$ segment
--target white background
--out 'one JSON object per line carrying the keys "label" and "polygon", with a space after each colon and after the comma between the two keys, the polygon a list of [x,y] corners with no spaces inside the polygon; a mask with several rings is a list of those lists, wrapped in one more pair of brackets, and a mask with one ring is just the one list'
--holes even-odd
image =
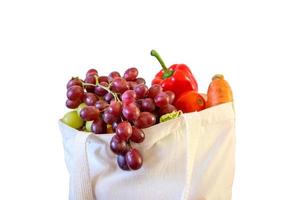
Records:
{"label": "white background", "polygon": [[66,83],[71,76],[83,76],[88,68],[95,67],[102,75],[114,70],[122,72],[129,66],[137,66],[140,70],[140,74],[149,81],[159,69],[158,62],[148,54],[152,48],[158,49],[168,66],[174,63],[186,63],[193,71],[198,81],[200,91],[205,92],[213,74],[222,72],[233,88],[237,115],[236,173],[233,191],[233,200],[299,199],[300,171],[299,91],[300,43],[300,7],[297,1],[284,0],[218,1],[134,1],[130,0],[124,1],[12,1],[0,1],[0,117],[1,121],[0,138],[0,199],[68,199],[68,175],[63,158],[62,140],[58,128],[57,121],[67,110],[64,105],[65,101]]}

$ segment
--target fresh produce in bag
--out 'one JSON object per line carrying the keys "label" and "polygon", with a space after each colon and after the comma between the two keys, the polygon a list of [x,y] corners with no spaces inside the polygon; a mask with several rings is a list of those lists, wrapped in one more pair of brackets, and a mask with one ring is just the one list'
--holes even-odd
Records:
{"label": "fresh produce in bag", "polygon": [[175,93],[169,90],[164,90],[162,86],[158,84],[153,85],[148,88],[144,79],[138,76],[138,69],[133,67],[126,70],[122,77],[119,72],[113,71],[107,76],[103,75],[99,75],[96,69],[91,69],[87,71],[86,76],[83,80],[77,77],[71,78],[67,85],[67,97],[66,106],[74,110],[66,114],[62,120],[63,122],[72,127],[83,131],[92,132],[95,134],[103,134],[115,132],[114,136],[111,140],[110,145],[111,151],[118,155],[117,162],[120,168],[126,170],[138,170],[142,165],[143,161],[142,156],[138,150],[132,147],[131,143],[143,143],[145,136],[143,129],[154,125],[160,122],[160,117],[177,110],[174,105]]}
{"label": "fresh produce in bag", "polygon": [[65,160],[70,176],[69,199],[76,200],[115,199],[150,200],[154,199],[175,200],[190,200],[197,199],[214,200],[219,199],[230,200],[234,171],[235,115],[233,107],[233,100],[231,88],[223,76],[218,74],[213,77],[206,94],[201,93],[198,89],[198,85],[190,68],[184,64],[175,64],[168,68],[156,51],[152,50],[151,55],[157,58],[163,69],[154,76],[151,85],[147,85],[145,79],[140,76],[137,68],[133,67],[126,69],[124,73],[113,71],[107,75],[99,73],[96,69],[89,69],[83,78],[73,77],[68,81],[66,94],[67,98],[65,105],[71,110],[64,115],[59,124],[63,139]]}
{"label": "fresh produce in bag", "polygon": [[183,113],[198,112],[215,105],[232,101],[232,93],[229,85],[224,79],[222,75],[215,75],[209,87],[207,97],[207,103],[202,95],[198,91],[198,85],[194,76],[188,66],[184,64],[175,64],[167,68],[157,51],[152,50],[151,55],[157,58],[163,69],[156,74],[149,87],[146,84],[145,79],[139,76],[139,72],[137,68],[133,67],[127,69],[122,76],[119,72],[113,71],[107,75],[101,74],[95,69],[89,69],[86,73],[85,78],[73,77],[67,82],[67,94],[66,107],[73,109],[62,118],[62,122],[75,129],[96,134],[115,133],[110,142],[110,150],[117,155],[117,163],[120,168],[124,170],[136,170],[142,167],[143,161],[142,154],[131,145],[135,143],[141,143],[146,139],[143,129],[150,127],[158,123],[164,122],[178,117]]}
{"label": "fresh produce in bag", "polygon": [[174,92],[175,94],[175,98],[177,98],[183,93],[189,91],[197,91],[198,89],[198,85],[189,67],[184,64],[175,64],[167,68],[165,64],[160,56],[157,51],[153,50],[152,49],[151,54],[151,55],[157,58],[163,69],[156,74],[154,80],[153,78],[152,84],[160,84],[164,90],[169,90]]}
{"label": "fresh produce in bag", "polygon": [[213,76],[212,81],[209,86],[207,93],[207,107],[210,107],[218,105],[224,103],[233,101],[233,97],[231,88],[227,81],[225,80],[223,75],[219,74],[215,74],[217,75]]}

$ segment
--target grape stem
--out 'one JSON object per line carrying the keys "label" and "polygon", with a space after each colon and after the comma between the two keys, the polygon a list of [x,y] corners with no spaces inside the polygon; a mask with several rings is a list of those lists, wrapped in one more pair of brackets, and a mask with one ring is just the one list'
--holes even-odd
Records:
{"label": "grape stem", "polygon": [[83,82],[82,83],[83,86],[89,86],[100,87],[108,92],[113,95],[113,96],[115,100],[116,101],[121,102],[117,95],[117,94],[110,90],[111,82],[108,87],[106,87],[102,85],[101,86],[96,78],[96,84],[87,83]]}

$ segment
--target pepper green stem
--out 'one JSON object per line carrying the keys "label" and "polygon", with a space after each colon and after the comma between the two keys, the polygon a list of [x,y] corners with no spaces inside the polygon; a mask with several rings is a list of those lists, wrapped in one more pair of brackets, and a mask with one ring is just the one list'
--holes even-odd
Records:
{"label": "pepper green stem", "polygon": [[163,77],[163,79],[170,77],[173,75],[174,71],[171,70],[167,68],[165,64],[160,56],[156,50],[151,50],[151,56],[153,56],[158,60],[162,67],[164,72]]}

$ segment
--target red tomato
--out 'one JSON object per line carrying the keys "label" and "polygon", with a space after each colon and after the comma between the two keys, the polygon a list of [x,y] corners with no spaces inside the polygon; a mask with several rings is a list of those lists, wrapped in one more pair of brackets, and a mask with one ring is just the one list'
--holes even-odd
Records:
{"label": "red tomato", "polygon": [[183,113],[187,113],[191,112],[200,111],[204,109],[205,109],[206,105],[204,98],[197,92],[195,91],[189,91],[180,95],[178,99],[177,99],[175,103],[175,107],[179,110],[182,110]]}

